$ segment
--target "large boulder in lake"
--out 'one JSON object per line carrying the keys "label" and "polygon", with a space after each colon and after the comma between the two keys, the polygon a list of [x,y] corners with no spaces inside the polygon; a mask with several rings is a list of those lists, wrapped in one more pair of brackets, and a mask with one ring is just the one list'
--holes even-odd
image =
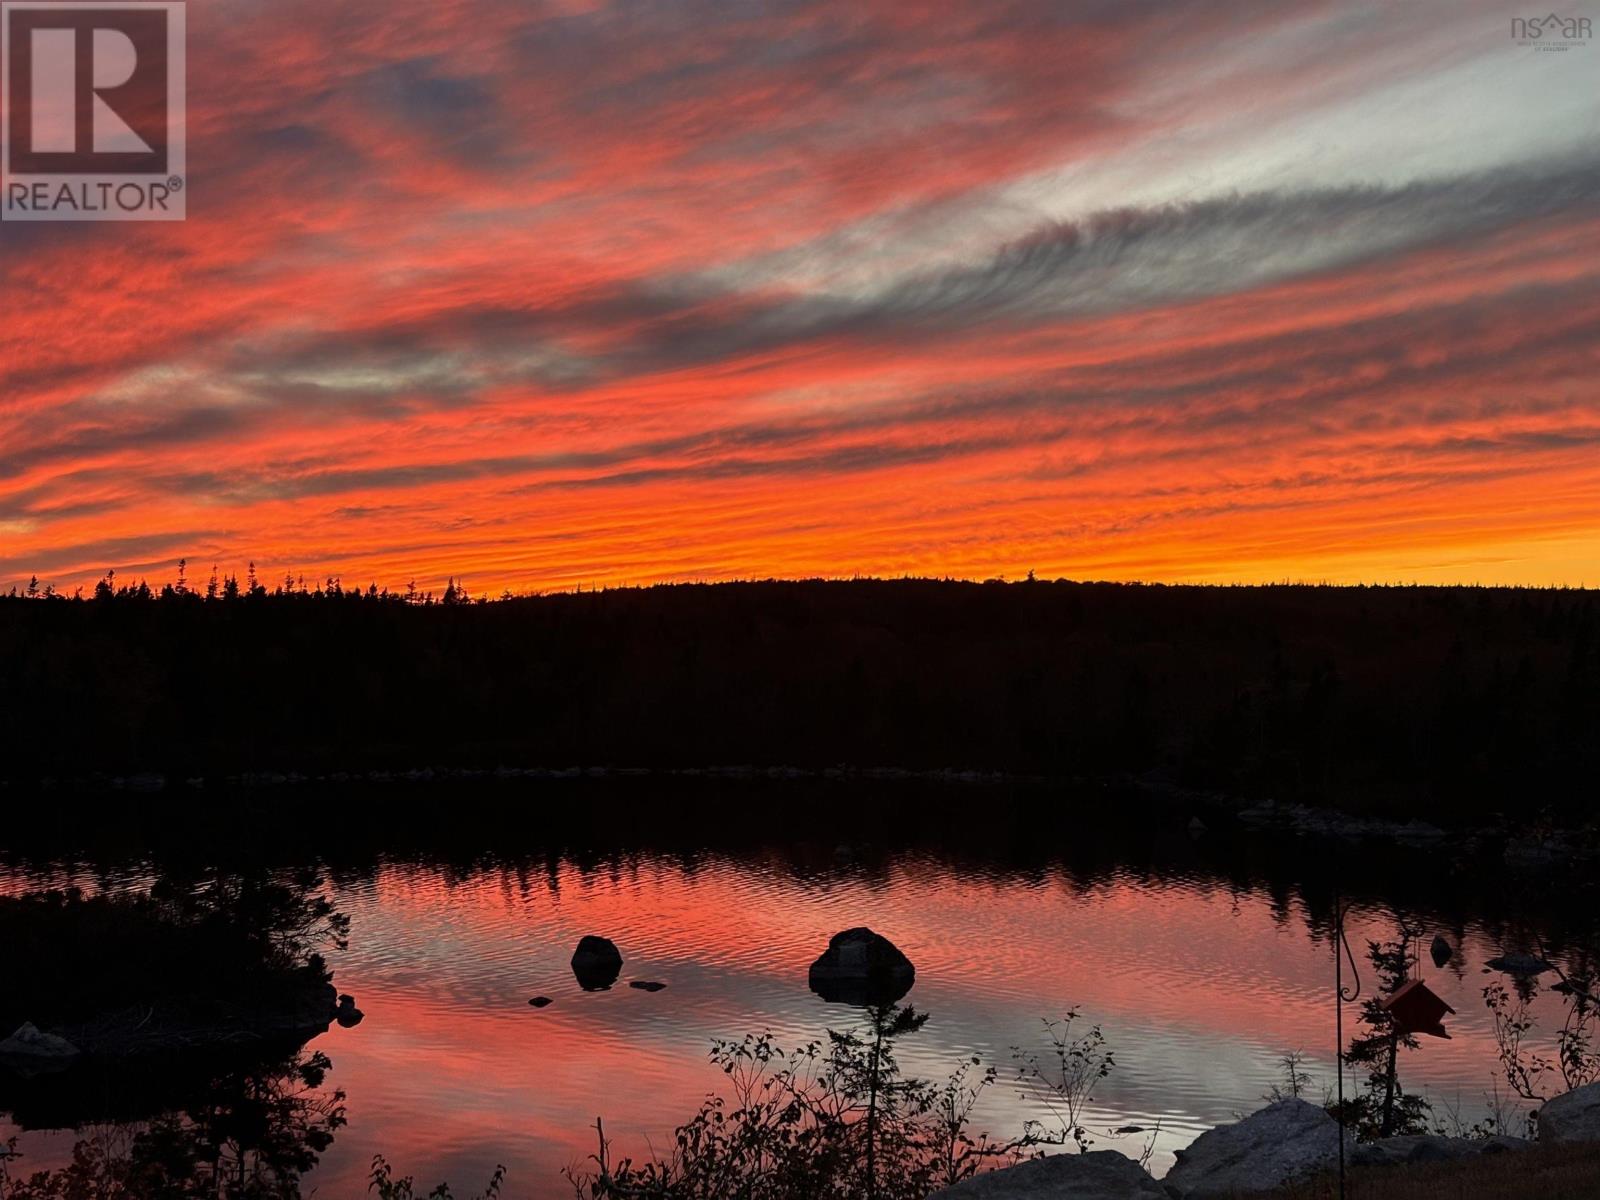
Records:
{"label": "large boulder in lake", "polygon": [[1595,1083],[1568,1092],[1547,1102],[1538,1113],[1537,1122],[1540,1143],[1600,1142],[1600,1083]]}
{"label": "large boulder in lake", "polygon": [[831,938],[827,950],[810,966],[809,983],[811,990],[828,1002],[875,1006],[895,1003],[911,989],[915,976],[913,964],[890,940],[865,927],[857,927],[838,933]]}
{"label": "large boulder in lake", "polygon": [[1029,1161],[1005,1169],[979,1174],[934,1194],[929,1200],[1105,1200],[1167,1200],[1168,1192],[1137,1163],[1117,1151],[1108,1150],[1079,1154],[1062,1154]]}
{"label": "large boulder in lake", "polygon": [[1305,1175],[1319,1171],[1337,1160],[1339,1136],[1337,1122],[1323,1109],[1299,1098],[1281,1100],[1235,1123],[1219,1126],[1200,1135],[1188,1148],[1176,1152],[1177,1163],[1164,1179],[1169,1189],[1186,1200],[1194,1200],[1274,1189]]}
{"label": "large boulder in lake", "polygon": [[571,960],[571,967],[581,987],[587,991],[605,990],[611,987],[620,976],[623,960],[617,946],[607,938],[593,935],[587,935],[581,938]]}

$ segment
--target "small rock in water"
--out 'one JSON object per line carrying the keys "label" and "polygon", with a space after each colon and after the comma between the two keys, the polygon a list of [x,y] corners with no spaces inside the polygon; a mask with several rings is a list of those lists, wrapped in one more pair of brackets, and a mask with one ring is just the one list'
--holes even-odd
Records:
{"label": "small rock in water", "polygon": [[1430,947],[1430,955],[1436,968],[1442,968],[1450,962],[1454,952],[1449,942],[1440,935],[1435,934]]}
{"label": "small rock in water", "polygon": [[581,938],[570,963],[580,985],[585,991],[607,990],[614,984],[620,975],[623,959],[615,943],[606,938],[594,935],[587,935]]}
{"label": "small rock in water", "polygon": [[1189,821],[1187,828],[1189,833],[1193,838],[1197,838],[1203,835],[1208,831],[1208,827],[1200,817],[1196,816]]}
{"label": "small rock in water", "polygon": [[654,981],[631,981],[629,985],[631,988],[653,993],[664,989],[667,985],[663,983]]}
{"label": "small rock in water", "polygon": [[534,1008],[544,1008],[552,1003],[551,998],[542,995],[531,998],[527,1003]]}
{"label": "small rock in water", "polygon": [[351,1028],[360,1023],[364,1017],[364,1013],[356,1007],[353,996],[346,994],[341,994],[338,998],[338,1004],[335,1015],[335,1020],[342,1028]]}
{"label": "small rock in water", "polygon": [[1521,952],[1511,952],[1487,961],[1485,965],[1490,969],[1503,972],[1518,977],[1532,978],[1553,969],[1552,965],[1544,959]]}

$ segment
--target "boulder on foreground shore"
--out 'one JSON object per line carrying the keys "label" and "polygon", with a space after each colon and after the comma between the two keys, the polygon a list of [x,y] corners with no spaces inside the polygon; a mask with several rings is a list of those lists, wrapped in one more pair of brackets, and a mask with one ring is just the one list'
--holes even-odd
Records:
{"label": "boulder on foreground shore", "polygon": [[1105,1200],[1167,1200],[1167,1190],[1134,1161],[1112,1149],[1081,1154],[1061,1154],[1030,1161],[996,1171],[979,1174],[934,1194],[929,1200]]}
{"label": "boulder on foreground shore", "polygon": [[1281,1100],[1233,1124],[1221,1125],[1200,1135],[1189,1147],[1176,1152],[1177,1163],[1164,1179],[1169,1191],[1191,1200],[1270,1190],[1325,1167],[1338,1159],[1338,1123],[1323,1109],[1299,1098]]}
{"label": "boulder on foreground shore", "polygon": [[1547,1102],[1540,1110],[1537,1119],[1539,1139],[1542,1143],[1600,1142],[1600,1083],[1594,1083],[1568,1092]]}
{"label": "boulder on foreground shore", "polygon": [[827,1001],[858,1005],[882,1005],[895,1003],[911,989],[915,976],[913,964],[890,940],[866,927],[857,927],[837,933],[831,938],[827,949],[809,968],[810,989]]}
{"label": "boulder on foreground shore", "polygon": [[1350,1162],[1355,1165],[1394,1166],[1417,1163],[1451,1161],[1527,1149],[1532,1144],[1524,1139],[1502,1134],[1486,1138],[1453,1137],[1426,1134],[1397,1136],[1359,1144],[1350,1148]]}

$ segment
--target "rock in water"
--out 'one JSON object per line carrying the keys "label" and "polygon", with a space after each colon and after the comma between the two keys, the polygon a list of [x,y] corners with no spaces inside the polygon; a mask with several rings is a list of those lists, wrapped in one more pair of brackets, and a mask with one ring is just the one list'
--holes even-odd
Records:
{"label": "rock in water", "polygon": [[0,1057],[37,1064],[49,1062],[63,1062],[78,1057],[80,1050],[65,1038],[39,1030],[32,1022],[25,1022],[9,1037],[0,1042]]}
{"label": "rock in water", "polygon": [[338,996],[338,1004],[335,1015],[336,1022],[343,1028],[350,1028],[359,1024],[364,1019],[364,1013],[356,1007],[353,996],[345,993]]}
{"label": "rock in water", "polygon": [[1436,934],[1431,943],[1430,954],[1436,968],[1442,968],[1450,962],[1454,952],[1449,942],[1440,935]]}
{"label": "rock in water", "polygon": [[549,1005],[553,1002],[549,997],[543,996],[537,996],[532,998],[528,1002],[529,1005],[536,1008],[542,1008]]}
{"label": "rock in water", "polygon": [[1293,1098],[1279,1101],[1235,1123],[1219,1126],[1200,1135],[1188,1148],[1176,1152],[1177,1163],[1164,1179],[1169,1189],[1190,1200],[1270,1190],[1321,1169],[1338,1158],[1338,1124],[1325,1110],[1304,1100]]}
{"label": "rock in water", "polygon": [[613,942],[606,938],[587,934],[580,941],[572,957],[571,967],[582,989],[589,991],[609,989],[620,976],[623,960],[619,950]]}
{"label": "rock in water", "polygon": [[663,983],[655,981],[642,981],[636,980],[629,983],[630,988],[653,993],[664,989],[667,985]]}
{"label": "rock in water", "polygon": [[865,926],[842,931],[830,939],[828,948],[809,968],[810,989],[826,1001],[858,1005],[882,1005],[895,1003],[911,989],[915,977],[914,964],[890,941]]}
{"label": "rock in water", "polygon": [[1549,962],[1541,958],[1521,952],[1510,952],[1487,961],[1485,965],[1490,969],[1503,972],[1519,978],[1533,978],[1553,969]]}
{"label": "rock in water", "polygon": [[1600,1142],[1600,1082],[1570,1091],[1547,1102],[1538,1113],[1537,1122],[1540,1143]]}
{"label": "rock in water", "polygon": [[1079,1154],[1058,1154],[996,1171],[981,1173],[934,1194],[929,1200],[1113,1200],[1166,1200],[1167,1191],[1134,1161],[1115,1151],[1108,1150]]}

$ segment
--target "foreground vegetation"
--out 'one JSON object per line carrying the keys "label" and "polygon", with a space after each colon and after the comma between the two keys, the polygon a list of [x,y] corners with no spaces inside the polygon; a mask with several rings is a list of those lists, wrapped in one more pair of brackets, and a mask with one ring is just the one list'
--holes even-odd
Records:
{"label": "foreground vegetation", "polygon": [[1600,765],[1600,592],[1465,588],[1173,587],[1045,582],[978,584],[928,581],[788,582],[668,587],[472,602],[454,585],[442,598],[246,580],[152,588],[108,580],[89,597],[0,597],[0,657],[10,704],[0,728],[0,760],[11,779],[155,771],[177,780],[255,770],[324,772],[392,767],[601,764],[672,767],[727,763],[978,768],[1063,776],[1148,773],[1187,786],[1449,822],[1481,820],[1533,796],[1560,821],[1591,819],[1589,786]]}

